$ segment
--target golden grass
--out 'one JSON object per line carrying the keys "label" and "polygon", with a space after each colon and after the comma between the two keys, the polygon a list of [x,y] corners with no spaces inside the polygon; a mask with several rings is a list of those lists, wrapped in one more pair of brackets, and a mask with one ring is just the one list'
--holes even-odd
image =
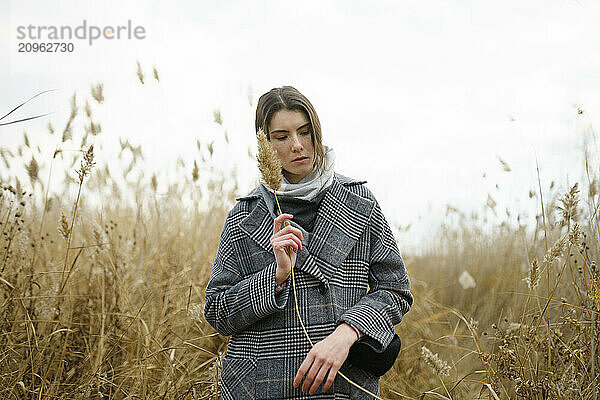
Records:
{"label": "golden grass", "polygon": [[[135,204],[117,201],[122,190],[112,175],[122,172],[110,170],[90,144],[81,147],[72,161],[82,163],[78,171],[69,168],[63,193],[48,193],[49,177],[55,157],[68,157],[79,135],[72,122],[77,118],[93,118],[93,107],[89,104],[80,116],[74,94],[71,115],[48,159],[38,157],[34,165],[13,149],[1,148],[0,153],[10,175],[10,166],[26,166],[32,188],[26,190],[14,175],[2,176],[0,190],[0,376],[0,399],[209,399],[218,397],[218,377],[228,338],[217,335],[202,317],[203,297],[225,217],[239,192],[236,187],[224,192],[225,183],[236,178],[213,174],[206,185],[199,188],[199,171],[212,162],[213,143],[197,143],[205,160],[190,162],[187,182],[169,183],[168,195],[158,194],[159,178],[150,170],[134,189]],[[589,180],[559,192],[555,187],[551,201],[545,202],[533,191],[523,196],[539,202],[540,215],[535,230],[502,222],[490,232],[455,209],[459,222],[455,227],[441,226],[430,240],[441,244],[420,257],[404,255],[416,302],[397,329],[404,345],[399,359],[382,380],[382,397],[388,399],[450,398],[455,399],[593,399],[599,382],[596,361],[600,304],[600,274],[598,267],[600,225],[597,170],[588,169]],[[179,198],[187,193],[209,203],[208,210],[182,207]],[[477,285],[464,290],[457,280],[466,269]],[[86,199],[95,195],[112,200],[99,208],[91,206]],[[101,84],[91,90],[97,106],[104,102]],[[123,141],[122,150],[141,156],[141,149]],[[70,194],[69,185],[79,186],[78,198]],[[50,124],[47,132],[52,138],[55,130]]]}
{"label": "golden grass", "polygon": [[281,163],[276,153],[266,135],[262,129],[261,129],[256,133],[258,150],[257,157],[257,165],[264,180],[267,184],[274,192],[276,198],[276,192],[280,187],[283,180]]}

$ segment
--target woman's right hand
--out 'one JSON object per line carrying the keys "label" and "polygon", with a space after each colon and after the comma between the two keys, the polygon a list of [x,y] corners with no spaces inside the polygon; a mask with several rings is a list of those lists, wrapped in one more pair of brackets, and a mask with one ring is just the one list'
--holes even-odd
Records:
{"label": "woman's right hand", "polygon": [[[288,220],[294,216],[290,214],[281,214],[275,218],[274,222],[273,233],[270,240],[275,256],[277,264],[275,278],[277,284],[281,284],[287,278],[291,271],[292,266],[295,265],[296,257],[297,252],[301,250],[303,237],[302,232],[298,229],[292,226]],[[284,226],[282,227],[282,222]]]}

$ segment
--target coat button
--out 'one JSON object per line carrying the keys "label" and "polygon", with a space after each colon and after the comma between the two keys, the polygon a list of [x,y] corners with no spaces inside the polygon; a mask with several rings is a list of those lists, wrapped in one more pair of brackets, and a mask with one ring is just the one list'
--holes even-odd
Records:
{"label": "coat button", "polygon": [[324,283],[320,283],[319,286],[319,291],[321,294],[325,294],[328,290],[329,289],[328,287],[329,285]]}

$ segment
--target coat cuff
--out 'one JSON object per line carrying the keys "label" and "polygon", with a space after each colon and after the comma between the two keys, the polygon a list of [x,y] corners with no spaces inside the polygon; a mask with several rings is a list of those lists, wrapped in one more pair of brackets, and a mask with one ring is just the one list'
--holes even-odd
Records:
{"label": "coat cuff", "polygon": [[394,337],[394,332],[393,327],[386,318],[383,318],[379,312],[373,308],[365,304],[358,304],[345,312],[340,318],[338,323],[345,322],[353,327],[357,329],[365,335],[362,340],[376,351],[381,352],[385,350]]}
{"label": "coat cuff", "polygon": [[281,310],[285,307],[289,294],[289,284],[279,293],[275,297],[275,276],[276,264],[274,261],[254,276],[249,284],[249,288],[251,304],[254,312],[258,318],[262,318],[276,311]]}

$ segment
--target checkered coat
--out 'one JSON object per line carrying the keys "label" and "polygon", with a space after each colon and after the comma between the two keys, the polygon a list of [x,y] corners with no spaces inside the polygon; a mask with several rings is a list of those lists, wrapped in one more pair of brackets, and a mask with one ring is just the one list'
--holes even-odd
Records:
{"label": "checkered coat", "polygon": [[[296,316],[290,275],[285,290],[275,296],[275,257],[270,242],[273,230],[273,221],[258,187],[240,200],[227,215],[206,292],[205,319],[222,335],[231,335],[221,372],[221,394],[223,399],[373,399],[368,395],[351,385],[338,375],[329,390],[323,393],[320,389],[312,396],[293,386],[293,379],[300,365],[311,348]],[[304,239],[302,250],[298,252],[294,271],[300,313],[314,344],[333,332],[339,322],[344,321],[365,333],[369,344],[377,350],[382,351],[393,339],[394,327],[410,309],[413,301],[407,272],[391,230],[376,199],[364,183],[336,173],[332,185],[322,200],[317,213],[313,233]],[[379,393],[379,378],[346,362],[340,370],[349,378],[374,393]]]}

